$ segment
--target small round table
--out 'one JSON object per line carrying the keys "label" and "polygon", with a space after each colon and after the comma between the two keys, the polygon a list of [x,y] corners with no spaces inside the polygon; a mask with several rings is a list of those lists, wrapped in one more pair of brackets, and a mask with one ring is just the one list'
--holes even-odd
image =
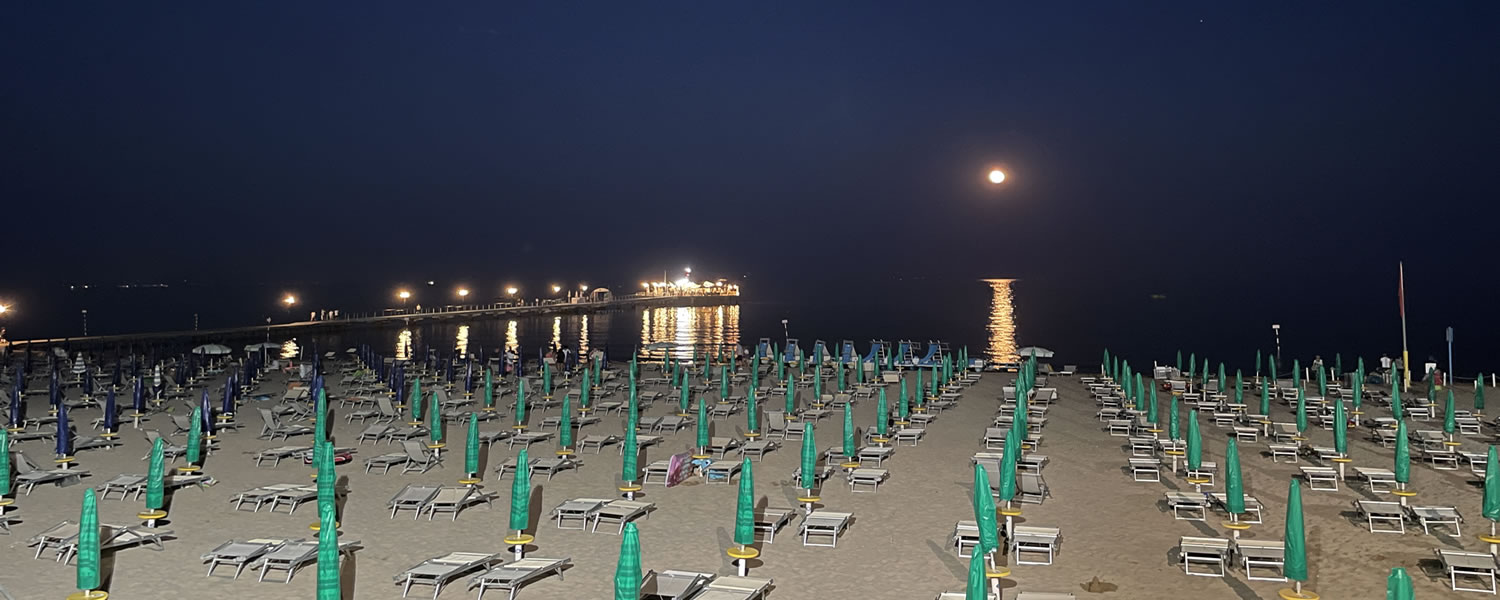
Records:
{"label": "small round table", "polygon": [[759,556],[759,551],[753,547],[745,546],[739,546],[726,549],[726,554],[733,559],[735,559],[738,575],[743,578],[748,575],[748,561]]}

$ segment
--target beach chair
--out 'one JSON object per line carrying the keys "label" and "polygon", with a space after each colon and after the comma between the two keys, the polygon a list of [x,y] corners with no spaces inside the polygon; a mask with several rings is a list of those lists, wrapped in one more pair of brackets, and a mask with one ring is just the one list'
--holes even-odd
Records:
{"label": "beach chair", "polygon": [[[1455,591],[1471,591],[1497,593],[1496,578],[1496,561],[1494,556],[1488,553],[1460,551],[1445,549],[1434,549],[1439,561],[1450,580],[1450,588]],[[1461,578],[1465,580],[1471,579],[1489,583],[1484,587],[1462,587],[1459,582]]]}
{"label": "beach chair", "polygon": [[[161,435],[160,432],[153,430],[144,430],[143,434],[146,438],[148,448],[153,447],[157,439],[163,440],[163,453],[164,459],[170,462],[175,460],[186,453],[186,447],[175,445],[169,439]],[[144,461],[150,458],[150,451],[140,459]]]}
{"label": "beach chair", "polygon": [[1338,474],[1336,470],[1330,467],[1304,466],[1301,469],[1303,477],[1308,482],[1309,488],[1313,490],[1330,491],[1338,491],[1339,487],[1338,482]]}
{"label": "beach chair", "polygon": [[258,451],[253,456],[257,467],[262,466],[265,461],[269,460],[273,462],[273,468],[279,465],[280,460],[291,457],[310,450],[310,446],[279,446]]}
{"label": "beach chair", "polygon": [[742,466],[742,461],[736,460],[720,460],[710,463],[704,470],[708,484],[718,482],[727,484],[731,482],[734,476],[741,472]]}
{"label": "beach chair", "polygon": [[413,440],[428,436],[429,432],[427,427],[420,425],[405,425],[395,427],[387,431],[385,435],[386,440],[391,444]]}
{"label": "beach chair", "polygon": [[[1011,556],[1015,564],[1028,565],[1052,565],[1061,531],[1057,528],[1020,525],[1015,525],[1010,536]],[[1045,555],[1045,560],[1028,559],[1027,555]]]}
{"label": "beach chair", "polygon": [[785,418],[785,413],[781,411],[767,411],[765,415],[765,437],[770,438],[774,438],[787,439],[789,433],[788,424]]}
{"label": "beach chair", "polygon": [[311,487],[307,484],[291,483],[285,483],[256,487],[232,496],[230,501],[235,503],[235,510],[242,510],[244,505],[249,502],[252,506],[253,512],[257,512],[265,504],[273,501],[276,495],[284,491],[304,489]]}
{"label": "beach chair", "polygon": [[[1017,498],[1020,502],[1042,504],[1046,498],[1051,496],[1049,488],[1040,473],[1040,465],[1034,470],[1026,470],[1017,472],[1018,494]],[[1045,461],[1047,457],[1034,457]]]}
{"label": "beach chair", "polygon": [[1300,432],[1297,430],[1296,423],[1273,423],[1271,433],[1272,437],[1276,443],[1287,444],[1297,442],[1301,436]]}
{"label": "beach chair", "polygon": [[973,549],[980,543],[980,536],[977,521],[958,521],[950,538],[950,543],[954,546],[958,556],[962,558],[971,558]]}
{"label": "beach chair", "polygon": [[[1370,533],[1391,533],[1404,534],[1405,513],[1402,506],[1396,502],[1357,500],[1354,504],[1358,514],[1366,518]],[[1390,524],[1388,528],[1377,528],[1378,523]]]}
{"label": "beach chair", "polygon": [[474,571],[486,569],[502,561],[498,554],[455,552],[427,559],[395,576],[395,584],[402,587],[402,597],[406,598],[413,585],[426,585],[434,587],[433,598],[437,598],[443,587],[453,580]]}
{"label": "beach chair", "polygon": [[[497,479],[503,479],[507,472],[514,474],[517,467],[516,463],[517,457],[511,457],[503,461],[496,467]],[[529,458],[527,466],[528,474],[531,473],[529,469],[539,461],[539,458]]]}
{"label": "beach chair", "polygon": [[122,474],[116,476],[96,487],[100,500],[108,500],[110,493],[120,493],[120,498],[123,502],[132,489],[146,481],[146,476],[137,474]]}
{"label": "beach chair", "polygon": [[382,474],[388,473],[389,469],[396,466],[405,466],[409,460],[407,452],[404,449],[400,452],[387,453],[365,459],[365,472],[368,473],[374,468],[382,468]]}
{"label": "beach chair", "polygon": [[72,469],[41,469],[35,461],[23,452],[17,451],[12,453],[12,463],[17,471],[13,479],[13,485],[18,489],[24,489],[24,495],[29,495],[37,485],[50,483],[60,487],[66,487],[79,483],[82,478],[90,474],[88,470]]}
{"label": "beach chair", "polygon": [[533,476],[539,473],[545,474],[549,482],[554,475],[563,471],[576,469],[580,463],[570,458],[562,456],[554,456],[536,459],[531,465],[531,473]]}
{"label": "beach chair", "polygon": [[293,435],[313,434],[314,430],[310,427],[303,425],[285,425],[268,409],[262,407],[258,410],[263,420],[263,426],[258,438],[274,440],[278,435],[283,439],[287,439]]}
{"label": "beach chair", "polygon": [[[814,510],[805,517],[800,527],[800,533],[804,546],[836,547],[838,538],[847,527],[853,518],[852,513],[833,512],[822,510]],[[826,539],[828,543],[822,543],[817,539]]]}
{"label": "beach chair", "polygon": [[455,521],[458,515],[464,508],[480,503],[485,503],[489,509],[493,508],[492,500],[499,495],[495,492],[482,492],[477,487],[463,486],[443,486],[418,512],[425,512],[430,522],[439,511],[453,514],[451,520]]}
{"label": "beach chair", "polygon": [[614,435],[595,435],[584,436],[579,442],[580,451],[585,450],[590,447],[594,447],[597,455],[601,452],[603,447],[615,444],[619,442],[620,438]]}
{"label": "beach chair", "polygon": [[854,458],[857,463],[862,467],[868,465],[876,467],[882,466],[884,461],[894,454],[895,449],[891,447],[864,447],[859,450]]}
{"label": "beach chair", "polygon": [[395,428],[385,423],[376,423],[367,426],[364,430],[359,433],[356,438],[357,443],[364,443],[366,440],[372,443],[377,443]]}
{"label": "beach chair", "polygon": [[1301,447],[1297,444],[1271,443],[1267,446],[1273,461],[1281,463],[1280,459],[1285,458],[1287,463],[1295,464],[1297,462]]}
{"label": "beach chair", "polygon": [[[1285,546],[1283,541],[1275,540],[1255,540],[1242,538],[1234,541],[1234,554],[1239,555],[1246,578],[1250,580],[1269,581],[1286,581],[1283,573]],[[1268,569],[1273,570],[1274,576],[1256,575],[1256,569]]]}
{"label": "beach chair", "polygon": [[[1250,495],[1244,495],[1245,514],[1251,517],[1244,520],[1245,523],[1258,524],[1262,522],[1262,506],[1260,502]],[[1218,492],[1214,492],[1209,494],[1212,503],[1219,509],[1227,514],[1227,494]]]}
{"label": "beach chair", "polygon": [[571,558],[546,558],[528,557],[489,570],[471,579],[468,588],[478,588],[478,599],[482,600],[484,593],[490,589],[507,590],[509,600],[514,600],[519,588],[554,573],[561,579],[565,569],[571,565]]}
{"label": "beach chair", "polygon": [[917,427],[903,427],[896,430],[894,436],[894,442],[896,446],[900,446],[902,442],[906,442],[913,447],[918,446],[920,442],[925,436],[925,429]]}
{"label": "beach chair", "polygon": [[730,451],[738,449],[741,445],[740,441],[735,438],[727,437],[712,437],[707,448],[710,454],[715,458],[721,459],[725,458]]}
{"label": "beach chair", "polygon": [[693,596],[694,600],[764,600],[774,580],[732,576],[720,576],[709,582],[700,594]]}
{"label": "beach chair", "polygon": [[1129,466],[1133,480],[1137,482],[1159,482],[1160,478],[1161,466],[1159,461],[1155,459],[1143,458],[1129,458]]}
{"label": "beach chair", "polygon": [[1358,476],[1365,481],[1370,491],[1375,494],[1380,494],[1387,493],[1397,485],[1394,472],[1387,469],[1379,468],[1355,467],[1355,471]]}
{"label": "beach chair", "polygon": [[649,513],[655,509],[654,503],[633,501],[620,499],[611,501],[595,511],[592,518],[593,522],[590,532],[596,532],[601,523],[613,524],[617,525],[617,534],[622,534],[624,525],[637,517],[644,516],[649,519]]}
{"label": "beach chair", "polygon": [[[1186,536],[1181,536],[1179,544],[1180,562],[1186,574],[1200,576],[1225,577],[1227,569],[1226,565],[1229,557],[1229,540],[1221,538],[1213,538]],[[1194,565],[1202,566],[1207,570],[1201,571],[1194,571]]]}
{"label": "beach chair", "polygon": [[412,510],[414,515],[412,519],[416,520],[426,506],[438,493],[442,488],[441,486],[426,484],[409,484],[404,487],[388,502],[393,520],[400,510]]}
{"label": "beach chair", "polygon": [[516,434],[509,438],[507,447],[513,449],[515,445],[519,444],[526,448],[533,444],[551,439],[554,434],[550,432],[529,431]]}
{"label": "beach chair", "polygon": [[403,474],[413,471],[418,471],[424,474],[433,468],[442,466],[442,459],[439,454],[424,447],[421,442],[414,440],[402,441],[403,450],[408,458],[402,469]]}
{"label": "beach chair", "polygon": [[[101,551],[115,550],[131,546],[144,545],[152,545],[157,550],[165,550],[162,541],[173,536],[173,532],[169,530],[106,524],[100,524],[99,545]],[[76,554],[79,529],[77,522],[65,520],[29,539],[28,546],[37,546],[37,551],[33,558],[40,558],[44,552],[50,549],[55,553],[55,560],[64,564],[69,564]]]}
{"label": "beach chair", "polygon": [[851,493],[859,492],[859,486],[868,486],[870,492],[878,492],[879,485],[889,478],[889,473],[887,469],[873,468],[854,468],[848,472],[847,479]]}
{"label": "beach chair", "polygon": [[769,507],[755,510],[754,529],[762,532],[764,541],[769,544],[774,542],[775,535],[780,529],[791,521],[795,513],[794,509],[786,508],[780,508]]}
{"label": "beach chair", "polygon": [[223,543],[201,556],[201,560],[209,565],[206,577],[211,577],[217,566],[226,565],[234,566],[235,570],[232,579],[237,579],[248,565],[257,560],[263,555],[281,546],[285,540],[273,539],[252,539],[243,541],[231,540]]}
{"label": "beach chair", "polygon": [[649,570],[643,575],[640,593],[640,600],[687,600],[694,597],[710,582],[716,578],[715,574],[668,570],[658,573]]}
{"label": "beach chair", "polygon": [[[556,519],[557,529],[568,529],[585,530],[594,514],[611,500],[598,498],[577,498],[567,500],[555,507],[549,516],[549,519]],[[569,522],[577,522],[577,527],[569,526]]]}
{"label": "beach chair", "polygon": [[1205,521],[1208,508],[1207,502],[1202,494],[1178,491],[1169,491],[1164,493],[1165,501],[1174,514],[1174,518],[1178,520]]}
{"label": "beach chair", "polygon": [[1003,427],[988,427],[985,432],[981,440],[984,445],[986,450],[996,450],[1003,449],[1004,446],[1007,429]]}
{"label": "beach chair", "polygon": [[689,417],[682,417],[675,415],[668,415],[660,418],[652,428],[652,431],[658,433],[664,432],[671,433],[675,433],[680,430],[693,425],[695,421]]}
{"label": "beach chair", "polygon": [[1417,520],[1422,526],[1425,534],[1431,534],[1430,528],[1439,525],[1451,525],[1455,537],[1461,537],[1461,524],[1463,520],[1457,509],[1451,506],[1408,506],[1408,513],[1412,519]]}
{"label": "beach chair", "polygon": [[740,453],[742,457],[753,457],[757,460],[763,459],[766,454],[779,448],[779,443],[774,440],[758,439],[747,443],[740,447]]}

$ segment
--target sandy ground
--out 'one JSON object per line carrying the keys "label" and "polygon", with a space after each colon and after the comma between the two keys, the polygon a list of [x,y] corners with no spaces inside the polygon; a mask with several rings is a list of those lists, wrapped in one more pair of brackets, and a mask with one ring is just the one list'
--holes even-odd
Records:
{"label": "sandy ground", "polygon": [[[1203,522],[1176,521],[1161,501],[1163,491],[1190,488],[1178,475],[1159,483],[1135,483],[1124,470],[1129,447],[1101,430],[1094,404],[1075,378],[1052,378],[1062,399],[1050,409],[1041,452],[1052,458],[1043,474],[1054,495],[1042,505],[1025,505],[1022,522],[1062,528],[1061,552],[1051,566],[1016,566],[1005,590],[1074,592],[1081,597],[1273,598],[1285,584],[1247,580],[1237,567],[1225,578],[1188,577],[1177,565],[1177,540],[1183,535],[1228,537],[1218,514]],[[893,477],[875,493],[853,493],[837,479],[822,491],[824,507],[857,515],[836,548],[801,547],[795,521],[774,544],[764,544],[750,575],[774,579],[773,599],[841,598],[892,599],[932,598],[940,591],[961,591],[967,561],[958,558],[948,540],[956,521],[970,519],[971,453],[982,449],[981,434],[997,409],[997,396],[1010,375],[987,374],[953,410],[940,413],[919,447],[901,447],[887,464]],[[284,444],[255,439],[260,420],[241,419],[246,429],[221,436],[222,446],[205,467],[220,482],[208,489],[185,488],[170,499],[170,528],[177,535],[162,552],[136,547],[105,555],[108,588],[115,599],[254,596],[273,599],[313,597],[316,578],[314,566],[299,572],[290,583],[257,583],[251,573],[231,581],[232,568],[205,579],[200,555],[229,538],[307,538],[317,509],[309,502],[290,515],[234,511],[228,497],[257,485],[309,481],[310,469],[294,462],[257,469],[248,455],[257,449]],[[392,576],[430,556],[453,551],[504,552],[510,480],[496,481],[492,466],[516,453],[500,444],[487,451],[485,488],[500,493],[492,508],[470,507],[455,521],[390,518],[385,502],[408,482],[452,484],[462,476],[461,429],[449,426],[449,440],[456,442],[443,467],[424,474],[364,474],[362,460],[396,447],[362,444],[353,465],[338,468],[349,489],[342,535],[364,546],[344,566],[348,594],[361,598],[399,598]],[[1433,548],[1486,549],[1474,536],[1486,525],[1480,515],[1481,492],[1469,470],[1441,471],[1416,463],[1412,472],[1417,504],[1454,505],[1468,518],[1463,535],[1424,535],[1418,526],[1403,535],[1373,534],[1352,519],[1351,501],[1375,497],[1359,486],[1332,492],[1304,490],[1311,576],[1310,587],[1328,598],[1381,598],[1387,569],[1404,565],[1414,574],[1419,598],[1450,595],[1433,559]],[[658,504],[656,512],[639,523],[645,568],[734,573],[724,550],[731,544],[736,486],[693,482],[671,489],[650,485],[641,498]],[[14,599],[60,598],[73,591],[73,567],[33,558],[27,539],[63,519],[76,519],[83,487],[48,487],[19,498],[11,514],[25,520],[0,541],[0,584]],[[571,557],[573,565],[563,577],[548,577],[519,591],[520,598],[608,598],[620,538],[612,534],[561,530],[546,522],[536,525],[533,557]],[[1247,537],[1280,539],[1289,480],[1298,466],[1270,461],[1262,444],[1241,447],[1247,491],[1266,505],[1266,522],[1249,530]],[[582,470],[535,481],[544,513],[570,497],[614,497],[620,457],[612,447],[600,455],[584,454]],[[126,423],[119,449],[84,452],[78,460],[94,486],[116,474],[146,472],[144,436]],[[756,489],[773,506],[795,506],[796,490],[789,481],[799,456],[795,447],[775,451],[755,465]],[[1350,434],[1354,466],[1390,467],[1392,452],[1375,446],[1361,429]],[[101,501],[101,522],[135,524],[140,501]],[[642,465],[692,444],[693,429],[686,429],[646,453]],[[1221,459],[1227,432],[1205,421],[1203,429],[1210,459]],[[819,422],[819,446],[837,444],[838,419]],[[339,415],[334,438],[351,446],[361,424],[346,424]],[[623,419],[610,415],[584,433],[622,433]],[[51,444],[33,441],[16,447],[39,459],[50,458]],[[1096,577],[1117,587],[1108,594],[1085,593],[1080,584]],[[716,434],[730,434],[744,426],[743,415],[715,422]],[[861,427],[874,422],[875,402],[860,402],[855,417]],[[461,582],[442,591],[442,598],[472,597]],[[83,409],[72,414],[83,430],[98,411]],[[160,415],[142,426],[171,432],[170,420]],[[261,386],[262,393],[283,391],[285,382],[274,377]],[[1309,443],[1331,446],[1331,432],[1316,430]],[[657,403],[647,414],[670,413],[674,403]],[[1276,421],[1291,421],[1287,407],[1276,404]],[[1467,439],[1464,450],[1482,451],[1484,440]],[[483,431],[510,425],[508,420],[481,425]],[[537,444],[532,453],[551,453],[553,444]],[[1463,390],[1459,405],[1468,406],[1470,396]],[[1420,427],[1439,429],[1440,420]]]}

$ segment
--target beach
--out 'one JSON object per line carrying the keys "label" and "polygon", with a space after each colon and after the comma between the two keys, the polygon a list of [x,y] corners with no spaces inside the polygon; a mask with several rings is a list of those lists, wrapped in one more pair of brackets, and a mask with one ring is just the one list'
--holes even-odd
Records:
{"label": "beach", "polygon": [[[1023,591],[1071,592],[1082,598],[1273,598],[1287,583],[1247,580],[1237,565],[1223,578],[1187,576],[1178,564],[1179,536],[1229,537],[1222,513],[1210,512],[1206,521],[1176,520],[1163,501],[1163,492],[1193,488],[1164,466],[1161,483],[1133,481],[1126,467],[1130,451],[1126,438],[1110,436],[1096,415],[1098,407],[1078,378],[1051,376],[1045,386],[1057,388],[1036,453],[1050,458],[1042,473],[1051,495],[1042,504],[1024,504],[1018,524],[1060,528],[1061,542],[1052,565],[1012,565],[1004,597]],[[855,515],[835,548],[801,546],[794,518],[750,565],[749,576],[775,580],[770,599],[860,598],[886,600],[935,597],[940,591],[962,591],[969,560],[957,557],[950,538],[958,521],[971,519],[972,454],[985,450],[981,439],[1013,374],[988,372],[950,409],[937,413],[918,446],[900,446],[884,465],[891,477],[873,493],[853,493],[837,474],[821,490],[821,508]],[[254,409],[273,405],[287,389],[287,375],[272,374],[253,393],[272,397],[240,407],[239,431],[222,433],[203,469],[217,484],[180,489],[170,496],[165,548],[133,547],[105,553],[106,587],[114,599],[252,596],[272,599],[313,597],[317,576],[311,564],[286,583],[257,582],[252,570],[231,581],[232,568],[220,568],[209,578],[200,556],[228,539],[312,539],[317,507],[308,502],[290,514],[236,510],[229,497],[260,485],[309,482],[312,469],[295,460],[257,468],[250,455],[265,447],[312,443],[308,435],[285,442],[256,439],[261,422]],[[449,424],[443,466],[424,473],[364,473],[364,459],[398,450],[400,445],[354,443],[364,424],[345,422],[337,362],[326,363],[336,445],[358,448],[353,463],[336,468],[348,495],[343,505],[341,539],[360,542],[344,565],[345,597],[400,598],[392,576],[430,557],[458,551],[497,553],[510,560],[506,545],[510,479],[497,480],[493,467],[518,452],[500,441],[485,450],[483,490],[498,493],[492,505],[466,508],[453,520],[392,516],[386,502],[408,483],[455,485],[463,476],[463,427]],[[1433,548],[1487,551],[1474,536],[1487,526],[1480,514],[1481,492],[1470,469],[1438,470],[1412,459],[1413,505],[1455,506],[1465,518],[1463,535],[1427,534],[1411,523],[1402,535],[1370,533],[1353,511],[1354,500],[1393,500],[1349,480],[1334,491],[1303,490],[1310,575],[1307,587],[1327,598],[1380,598],[1390,567],[1405,566],[1415,579],[1418,597],[1446,597],[1448,580],[1437,569]],[[614,446],[580,453],[580,469],[533,478],[534,543],[527,556],[572,559],[563,577],[545,577],[520,589],[517,598],[609,598],[620,538],[604,531],[559,530],[545,515],[567,498],[616,498],[621,459]],[[671,488],[648,484],[637,499],[656,504],[648,518],[638,519],[644,569],[697,571],[729,575],[737,487],[694,478]],[[0,541],[0,584],[14,599],[61,598],[73,592],[73,568],[48,559],[34,560],[26,539],[60,521],[77,519],[83,485],[61,488],[45,485],[18,497],[9,515],[22,519]],[[1289,480],[1312,461],[1272,462],[1263,439],[1239,447],[1247,492],[1265,505],[1264,520],[1243,534],[1246,539],[1281,540]],[[146,439],[124,419],[118,448],[79,453],[77,467],[92,473],[82,484],[97,485],[119,473],[146,473]],[[756,494],[772,507],[797,508],[800,491],[790,477],[798,465],[798,442],[792,440],[753,464]],[[1392,467],[1392,451],[1371,441],[1368,427],[1349,429],[1351,467]],[[137,525],[140,501],[100,500],[100,522]],[[641,466],[688,449],[695,438],[690,426],[643,453]],[[1201,418],[1206,460],[1222,462],[1229,431]],[[819,448],[838,446],[842,419],[836,411],[815,424]],[[607,414],[580,434],[623,434],[624,416]],[[744,413],[713,421],[714,436],[736,436],[744,431]],[[862,398],[855,406],[854,423],[862,430],[875,422],[875,400]],[[12,448],[51,462],[52,443],[36,440]],[[644,416],[675,413],[675,394],[661,386],[664,396]],[[1309,427],[1308,446],[1332,446],[1332,431]],[[444,589],[438,598],[472,597],[464,578]],[[82,434],[99,409],[80,409],[70,415]],[[173,432],[169,417],[156,413],[141,428]],[[1460,437],[1465,452],[1484,452],[1487,436]],[[1273,401],[1272,421],[1292,422],[1291,408]],[[1409,421],[1412,429],[1442,429],[1440,418]],[[481,432],[509,428],[508,417],[480,424]],[[31,416],[45,412],[45,396],[29,397]],[[532,456],[552,455],[553,441],[532,445]],[[1365,419],[1388,415],[1389,409],[1367,403]],[[1083,585],[1096,579],[1113,591],[1091,594]],[[1465,387],[1458,392],[1458,407],[1471,406],[1472,393]],[[760,410],[778,410],[783,398],[771,395]],[[532,424],[559,412],[556,408],[531,415]],[[175,399],[168,404],[179,415],[187,409]],[[622,392],[596,401],[625,401]],[[205,384],[217,390],[221,375]],[[422,586],[411,597],[432,593]],[[509,392],[497,404],[510,406]]]}

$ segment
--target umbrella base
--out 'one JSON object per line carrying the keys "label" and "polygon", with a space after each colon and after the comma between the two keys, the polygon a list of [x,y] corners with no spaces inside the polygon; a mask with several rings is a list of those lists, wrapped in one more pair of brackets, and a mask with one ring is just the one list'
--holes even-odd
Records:
{"label": "umbrella base", "polygon": [[186,466],[175,467],[175,471],[182,473],[189,473],[187,474],[195,473],[201,470],[201,467],[194,465],[184,465]]}
{"label": "umbrella base", "polygon": [[[309,530],[314,531],[321,531],[321,523],[313,523],[308,526]],[[335,524],[336,529],[342,524],[336,521]]]}
{"label": "umbrella base", "polygon": [[753,439],[761,436],[761,434],[757,432],[748,432],[744,434],[743,433],[744,437]]}
{"label": "umbrella base", "polygon": [[1308,591],[1298,591],[1291,589],[1281,589],[1278,593],[1279,597],[1284,600],[1317,600],[1321,597],[1314,592]]}
{"label": "umbrella base", "polygon": [[101,590],[93,590],[91,591],[81,591],[70,594],[67,598],[67,600],[103,600],[108,599],[109,593]]}
{"label": "umbrella base", "polygon": [[458,484],[468,486],[473,486],[477,485],[483,481],[476,478],[466,478],[458,480]]}

